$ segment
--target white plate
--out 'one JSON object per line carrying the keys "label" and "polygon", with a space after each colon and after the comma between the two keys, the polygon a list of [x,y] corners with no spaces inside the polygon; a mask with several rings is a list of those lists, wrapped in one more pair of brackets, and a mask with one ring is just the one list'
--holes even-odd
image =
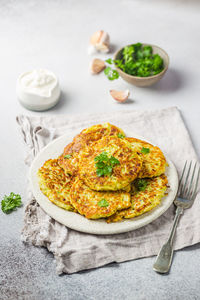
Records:
{"label": "white plate", "polygon": [[[30,180],[32,191],[36,199],[39,204],[47,214],[59,222],[72,229],[83,232],[93,234],[114,234],[126,232],[134,230],[144,226],[148,224],[156,219],[160,216],[169,208],[173,201],[176,195],[178,186],[178,178],[176,170],[174,164],[167,158],[168,165],[166,172],[168,179],[170,188],[168,194],[164,197],[159,205],[149,212],[135,218],[128,220],[128,219],[121,222],[107,224],[104,220],[89,220],[82,216],[76,213],[67,211],[51,203],[48,199],[40,190],[38,182],[37,173],[38,169],[42,166],[45,161],[51,158],[56,158],[62,153],[64,148],[73,138],[67,134],[58,138],[50,143],[45,147],[41,151],[34,160],[31,167],[30,174]],[[133,136],[144,140],[144,138],[138,136],[131,133],[127,134],[127,136]]]}

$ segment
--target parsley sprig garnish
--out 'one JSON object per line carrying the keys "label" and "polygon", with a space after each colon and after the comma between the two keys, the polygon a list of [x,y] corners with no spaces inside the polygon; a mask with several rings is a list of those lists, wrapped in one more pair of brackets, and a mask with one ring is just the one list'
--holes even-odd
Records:
{"label": "parsley sprig garnish", "polygon": [[150,151],[150,149],[148,148],[142,147],[141,152],[143,154],[148,154]]}
{"label": "parsley sprig garnish", "polygon": [[72,157],[70,154],[68,154],[63,157],[66,159],[68,159]]}
{"label": "parsley sprig garnish", "polygon": [[107,152],[102,152],[102,153],[94,158],[96,169],[97,176],[101,177],[102,176],[111,175],[113,170],[113,167],[120,164],[119,160],[112,156],[110,157],[109,158]]}
{"label": "parsley sprig garnish", "polygon": [[6,194],[1,202],[1,208],[4,213],[8,214],[12,212],[14,210],[16,210],[16,208],[21,206],[22,204],[21,200],[21,196],[18,194],[14,194],[12,191],[8,197]]}
{"label": "parsley sprig garnish", "polygon": [[135,183],[136,189],[139,191],[145,191],[148,183],[147,180],[143,179],[137,179]]}
{"label": "parsley sprig garnish", "polygon": [[99,201],[98,204],[99,207],[108,207],[109,206],[109,202],[105,199],[103,199]]}
{"label": "parsley sprig garnish", "polygon": [[122,133],[118,133],[117,135],[118,137],[123,139],[125,137]]}

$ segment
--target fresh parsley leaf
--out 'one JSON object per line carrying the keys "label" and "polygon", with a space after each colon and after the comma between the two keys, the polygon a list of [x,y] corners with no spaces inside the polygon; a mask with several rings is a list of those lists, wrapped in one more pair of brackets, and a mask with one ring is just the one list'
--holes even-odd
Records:
{"label": "fresh parsley leaf", "polygon": [[119,133],[117,135],[118,137],[123,139],[125,136],[123,134]]}
{"label": "fresh parsley leaf", "polygon": [[98,156],[96,156],[94,160],[97,161],[103,162],[104,161],[108,161],[109,157],[108,159],[107,152],[103,152]]}
{"label": "fresh parsley leaf", "polygon": [[137,179],[135,183],[136,189],[139,191],[145,191],[148,183],[145,179]]}
{"label": "fresh parsley leaf", "polygon": [[104,70],[104,74],[108,76],[110,71],[113,69],[110,67],[106,67]]}
{"label": "fresh parsley leaf", "polygon": [[97,164],[95,165],[97,169],[96,172],[98,177],[109,175],[113,174],[112,173],[112,167],[108,165],[105,164],[105,163],[101,163],[104,165],[99,167],[99,164]]}
{"label": "fresh parsley leaf", "polygon": [[119,78],[119,73],[115,70],[110,67],[108,67],[104,69],[104,73],[107,77],[109,80],[114,80]]}
{"label": "fresh parsley leaf", "polygon": [[136,57],[139,61],[139,59],[143,59],[144,57],[143,51],[140,49],[136,52]]}
{"label": "fresh parsley leaf", "polygon": [[104,169],[98,169],[98,167],[96,172],[98,177],[100,177],[104,175]]}
{"label": "fresh parsley leaf", "polygon": [[142,44],[138,42],[139,43],[137,43],[133,45],[135,49],[135,53],[136,52],[142,48]]}
{"label": "fresh parsley leaf", "polygon": [[72,156],[68,154],[69,155],[65,155],[64,158],[67,159],[71,158]]}
{"label": "fresh parsley leaf", "polygon": [[157,54],[156,53],[153,57],[153,70],[156,71],[157,71],[163,68],[163,61],[161,57]]}
{"label": "fresh parsley leaf", "polygon": [[157,75],[158,74],[163,70],[156,70],[158,71],[153,71],[152,75]]}
{"label": "fresh parsley leaf", "polygon": [[104,175],[111,175],[112,173],[112,166],[108,165],[107,164],[104,168]]}
{"label": "fresh parsley leaf", "polygon": [[150,151],[150,149],[148,148],[142,147],[141,152],[143,154],[148,154]]}
{"label": "fresh parsley leaf", "polygon": [[124,47],[123,51],[122,54],[123,52],[123,57],[125,61],[125,63],[126,63],[131,60],[133,59],[133,54],[135,51],[134,45],[130,45],[132,46],[128,46]]}
{"label": "fresh parsley leaf", "polygon": [[105,164],[104,162],[99,161],[94,165],[99,169],[104,168]]}
{"label": "fresh parsley leaf", "polygon": [[106,199],[103,199],[98,202],[98,206],[103,207],[108,207],[109,205],[109,201],[108,203]]}
{"label": "fresh parsley leaf", "polygon": [[144,46],[143,49],[143,56],[146,57],[150,57],[152,55],[152,51],[153,51],[151,46]]}
{"label": "fresh parsley leaf", "polygon": [[113,64],[113,60],[110,58],[104,61],[107,62],[109,64]]}
{"label": "fresh parsley leaf", "polygon": [[4,213],[8,214],[12,212],[14,210],[16,210],[16,208],[21,206],[22,204],[21,200],[21,196],[18,194],[14,194],[12,191],[8,197],[6,194],[1,202],[1,208]]}
{"label": "fresh parsley leaf", "polygon": [[109,162],[111,166],[119,165],[120,164],[119,160],[112,156],[111,155],[110,160]]}
{"label": "fresh parsley leaf", "polygon": [[116,66],[122,70],[125,71],[125,67],[123,61],[124,60],[115,60],[113,61]]}
{"label": "fresh parsley leaf", "polygon": [[119,165],[120,164],[119,160],[112,156],[110,157],[109,158],[107,152],[102,152],[102,153],[94,158],[96,170],[97,177],[98,175],[99,177],[108,175],[110,176],[112,174],[113,168],[115,165]]}

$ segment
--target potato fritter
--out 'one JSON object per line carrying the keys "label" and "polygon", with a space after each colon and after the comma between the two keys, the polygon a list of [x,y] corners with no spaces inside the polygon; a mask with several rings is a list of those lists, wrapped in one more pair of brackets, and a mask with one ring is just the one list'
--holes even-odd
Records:
{"label": "potato fritter", "polygon": [[105,136],[125,136],[124,132],[119,128],[109,123],[106,123],[102,124],[94,125],[81,131],[81,133],[74,137],[73,142],[68,145],[65,148],[63,153],[59,158],[58,164],[66,171],[64,172],[74,175],[77,173],[78,169],[78,155],[77,155],[82,149]]}
{"label": "potato fritter", "polygon": [[162,198],[166,193],[168,180],[164,174],[167,163],[162,151],[157,147],[146,142],[135,138],[126,138],[124,132],[119,128],[109,123],[105,123],[92,126],[81,131],[81,133],[75,136],[72,142],[66,146],[62,155],[56,159],[50,159],[44,163],[42,167],[38,170],[39,186],[43,194],[47,196],[49,200],[58,206],[67,210],[79,213],[89,219],[95,219],[106,218],[107,223],[120,221],[124,219],[134,218],[151,210],[159,204]]}
{"label": "potato fritter", "polygon": [[[98,141],[92,144],[92,147],[86,147],[81,153],[79,157],[79,174],[81,178],[87,186],[94,190],[100,191],[115,190],[120,190],[128,186],[137,176],[141,168],[142,164],[141,160],[139,156],[133,149],[130,143],[124,139],[112,136],[107,136],[102,138]],[[99,156],[103,156],[105,153],[112,163],[106,162],[104,164],[104,159],[98,163],[97,158]],[[102,172],[97,168],[101,168],[105,165],[104,170],[107,172]]]}
{"label": "potato fritter", "polygon": [[120,211],[116,212],[114,215],[110,216],[107,220],[108,223],[112,222],[116,222],[120,221],[125,218],[126,219],[133,218],[140,215],[145,213],[151,210],[158,205],[159,205],[162,198],[165,194],[167,189],[167,185],[168,181],[166,176],[165,175],[161,175],[161,176],[153,178],[140,179],[136,179],[132,184],[131,199],[131,207],[127,209]]}
{"label": "potato fritter", "polygon": [[124,139],[130,142],[134,150],[139,154],[142,159],[142,167],[140,171],[138,176],[139,178],[154,177],[159,176],[165,172],[166,164],[167,166],[166,160],[162,152],[159,148],[148,143],[144,141],[134,138],[126,138]]}
{"label": "potato fritter", "polygon": [[56,159],[48,159],[44,164],[38,171],[39,185],[41,190],[49,199],[52,202],[58,206],[67,210],[71,211],[75,211],[74,207],[71,205],[70,198],[70,191],[72,182],[72,178],[70,175],[66,175],[64,171],[58,164],[58,160]]}
{"label": "potato fritter", "polygon": [[80,214],[84,216],[89,219],[95,219],[104,218],[114,214],[117,210],[121,210],[127,208],[131,206],[130,197],[130,193],[124,191],[112,192],[100,192],[92,190],[88,187],[77,177],[72,185],[71,192],[71,202]]}

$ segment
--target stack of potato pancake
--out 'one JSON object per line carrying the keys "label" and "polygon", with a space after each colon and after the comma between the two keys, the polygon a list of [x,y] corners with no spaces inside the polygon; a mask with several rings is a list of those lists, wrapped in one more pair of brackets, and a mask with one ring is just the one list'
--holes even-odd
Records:
{"label": "stack of potato pancake", "polygon": [[167,178],[164,174],[167,165],[166,160],[161,150],[157,147],[136,138],[126,137],[124,132],[119,128],[108,123],[91,126],[83,130],[81,133],[74,137],[73,141],[65,147],[61,156],[56,159],[50,159],[38,170],[38,174],[40,189],[48,198],[53,203],[62,208],[82,215],[89,219],[93,219],[106,218],[107,222],[115,222],[135,217],[151,210],[159,204],[167,189]]}

